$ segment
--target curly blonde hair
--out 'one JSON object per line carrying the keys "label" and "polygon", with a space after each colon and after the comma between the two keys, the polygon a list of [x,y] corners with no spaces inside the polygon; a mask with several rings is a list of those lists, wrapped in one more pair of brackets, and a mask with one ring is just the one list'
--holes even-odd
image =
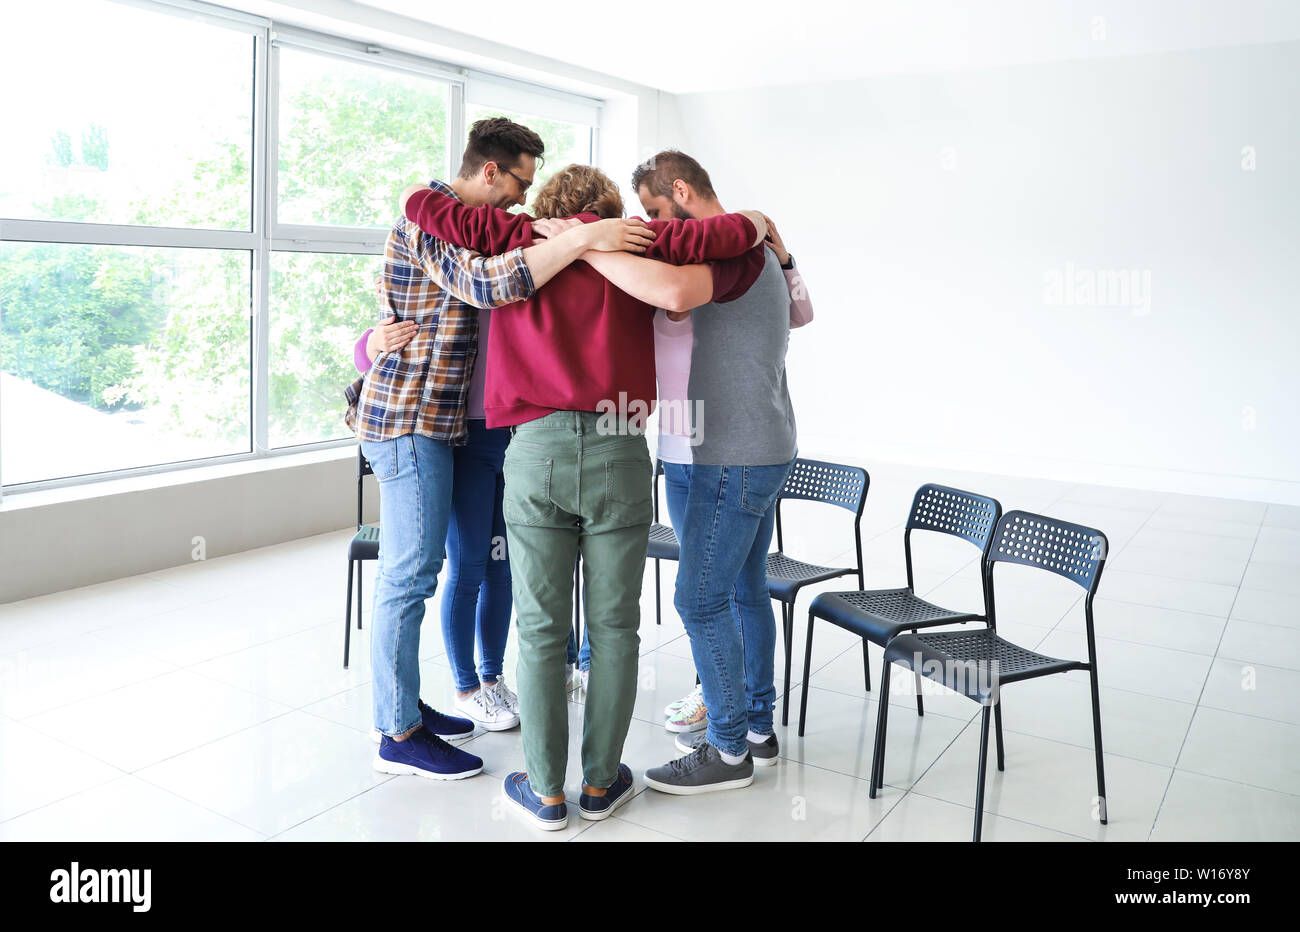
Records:
{"label": "curly blonde hair", "polygon": [[537,218],[564,218],[591,211],[602,218],[617,218],[623,215],[623,200],[616,184],[599,169],[586,165],[570,164],[558,172],[539,189],[534,199],[531,212]]}

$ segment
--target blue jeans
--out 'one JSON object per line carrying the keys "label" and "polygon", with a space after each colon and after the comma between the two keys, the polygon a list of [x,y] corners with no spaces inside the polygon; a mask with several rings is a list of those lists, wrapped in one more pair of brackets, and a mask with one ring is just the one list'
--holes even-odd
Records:
{"label": "blue jeans", "polygon": [[570,630],[566,654],[566,662],[577,666],[581,670],[590,670],[590,647],[586,627],[583,627],[583,639],[580,650],[577,644],[572,630]]}
{"label": "blue jeans", "polygon": [[[468,692],[502,674],[512,608],[511,579],[502,506],[504,485],[502,471],[506,447],[511,437],[507,428],[488,429],[483,419],[468,419],[469,443],[454,448],[452,510],[446,538],[447,568],[441,614],[444,640],[457,691]],[[476,634],[479,648],[479,664],[476,676],[474,658]]]}
{"label": "blue jeans", "polygon": [[687,631],[708,714],[707,738],[715,747],[729,754],[743,756],[747,751],[746,732],[773,733],[774,673],[776,622],[766,585],[766,558],[773,534],[776,499],[792,467],[793,461],[772,466],[722,466],[695,464],[689,470],[689,487],[684,518],[678,532],[682,547],[674,603]]}
{"label": "blue jeans", "polygon": [[[691,466],[687,464],[680,464],[664,462],[664,487],[666,503],[669,514],[669,521],[674,528],[681,528],[684,521]],[[575,637],[570,633],[567,651],[567,663],[576,665],[579,670],[590,670],[590,650],[585,627],[581,650],[576,643]],[[738,613],[735,620],[740,624]]]}
{"label": "blue jeans", "polygon": [[451,507],[454,453],[449,443],[410,433],[385,442],[362,441],[362,452],[370,463],[380,487],[380,547],[372,626],[370,635],[374,727],[384,735],[397,736],[415,729],[421,722],[419,707],[419,640],[426,599],[433,597],[444,558],[444,546]]}

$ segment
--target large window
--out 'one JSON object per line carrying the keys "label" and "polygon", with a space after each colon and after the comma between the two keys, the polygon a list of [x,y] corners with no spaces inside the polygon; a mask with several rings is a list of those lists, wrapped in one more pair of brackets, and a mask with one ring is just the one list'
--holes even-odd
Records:
{"label": "large window", "polygon": [[[0,55],[0,120],[6,129],[0,152],[0,483],[33,489],[127,471],[270,455],[308,445],[346,443],[342,388],[356,377],[352,344],[381,315],[375,289],[400,190],[411,182],[450,176],[460,159],[466,125],[482,115],[507,114],[538,129],[548,145],[542,181],[562,165],[594,160],[595,102],[186,0],[52,0],[5,6],[5,34],[24,37]],[[57,46],[29,38],[57,35]]]}

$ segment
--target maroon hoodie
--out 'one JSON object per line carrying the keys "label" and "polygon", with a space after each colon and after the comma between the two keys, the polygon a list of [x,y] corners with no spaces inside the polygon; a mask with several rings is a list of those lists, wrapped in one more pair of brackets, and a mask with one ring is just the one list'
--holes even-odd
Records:
{"label": "maroon hoodie", "polygon": [[[644,426],[644,416],[653,410],[656,390],[652,307],[617,288],[585,262],[577,261],[566,267],[528,299],[493,310],[488,342],[484,408],[488,428],[518,425],[559,410],[604,411],[610,404]],[[762,245],[752,248],[757,230],[743,214],[729,214],[698,220],[660,220],[647,223],[657,235],[644,256],[679,265],[718,261],[714,268],[714,301],[732,300],[747,291],[763,267]],[[430,189],[415,193],[407,200],[406,217],[424,232],[455,245],[491,255],[533,245],[532,217],[487,206],[473,208]],[[576,215],[583,223],[599,220],[593,213]]]}

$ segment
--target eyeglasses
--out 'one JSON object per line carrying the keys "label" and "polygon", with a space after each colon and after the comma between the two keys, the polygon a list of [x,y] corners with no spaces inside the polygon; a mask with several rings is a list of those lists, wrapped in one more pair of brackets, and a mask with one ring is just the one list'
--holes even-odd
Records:
{"label": "eyeglasses", "polygon": [[498,164],[499,170],[509,175],[516,180],[520,188],[521,193],[527,192],[533,181],[526,181],[509,169]]}

